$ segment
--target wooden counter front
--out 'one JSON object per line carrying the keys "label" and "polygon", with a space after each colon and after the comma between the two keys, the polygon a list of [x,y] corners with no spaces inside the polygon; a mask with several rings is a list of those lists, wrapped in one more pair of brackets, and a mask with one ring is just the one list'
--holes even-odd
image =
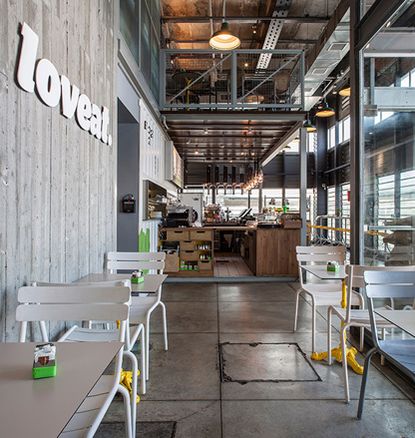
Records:
{"label": "wooden counter front", "polygon": [[256,232],[256,276],[262,276],[279,275],[298,276],[298,263],[296,259],[296,246],[300,245],[300,229],[288,229],[278,228],[272,229],[258,228]]}

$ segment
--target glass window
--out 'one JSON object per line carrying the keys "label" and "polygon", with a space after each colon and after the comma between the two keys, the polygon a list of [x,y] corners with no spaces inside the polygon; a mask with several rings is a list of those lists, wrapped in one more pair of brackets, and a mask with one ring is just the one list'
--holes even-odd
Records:
{"label": "glass window", "polygon": [[344,119],[343,119],[341,123],[342,131],[342,138],[341,142],[345,142],[349,140],[350,138],[350,118],[349,116]]}
{"label": "glass window", "polygon": [[328,129],[328,149],[334,148],[336,144],[336,127],[335,125]]}
{"label": "glass window", "polygon": [[300,189],[285,189],[285,199],[290,211],[293,211],[298,212],[300,208]]}
{"label": "glass window", "polygon": [[216,197],[216,204],[220,204],[222,208],[222,211],[226,218],[227,211],[229,211],[229,218],[234,218],[240,215],[244,209],[246,209],[248,205],[248,194],[245,190],[243,194],[241,194],[241,190],[236,189],[234,194],[231,189],[226,191],[226,195],[224,189],[218,189]]}
{"label": "glass window", "polygon": [[282,188],[279,188],[275,189],[264,189],[262,190],[263,198],[263,206],[267,208],[282,208]]}
{"label": "glass window", "polygon": [[330,187],[328,187],[327,200],[327,214],[330,215],[335,215],[336,213],[336,191],[334,186]]}
{"label": "glass window", "polygon": [[126,43],[137,62],[138,62],[139,58],[139,8],[140,0],[120,0],[120,30],[123,37]]}
{"label": "glass window", "polygon": [[[380,53],[365,55],[361,71],[364,77],[358,94],[368,96],[362,103],[362,117],[363,137],[360,144],[362,169],[362,238],[361,247],[362,263],[369,265],[406,265],[415,263],[415,146],[414,138],[415,132],[415,113],[407,109],[406,105],[415,106],[415,99],[408,93],[406,98],[414,101],[400,103],[392,93],[387,101],[388,92],[379,98],[379,93],[371,93],[370,86],[385,87],[397,85],[406,88],[415,86],[413,73],[414,61],[412,57],[399,56],[384,56]],[[396,15],[390,18],[389,27],[408,33],[414,31],[413,12],[409,2],[401,2],[402,6]],[[372,112],[377,106],[378,112],[375,117]],[[395,38],[400,39],[402,34],[397,34]],[[375,77],[375,84],[371,83]]]}
{"label": "glass window", "polygon": [[349,197],[350,187],[350,183],[346,183],[341,185],[341,206],[342,216],[349,216],[350,218],[350,204]]}
{"label": "glass window", "polygon": [[415,169],[410,171],[406,171],[401,173],[400,178],[400,217],[415,216]]}

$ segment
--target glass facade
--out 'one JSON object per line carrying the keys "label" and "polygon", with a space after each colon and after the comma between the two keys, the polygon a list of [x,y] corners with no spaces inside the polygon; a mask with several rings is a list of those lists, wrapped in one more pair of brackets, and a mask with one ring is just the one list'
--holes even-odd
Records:
{"label": "glass facade", "polygon": [[[414,253],[415,231],[415,111],[415,97],[414,83],[415,58],[398,57],[393,53],[372,53],[364,57],[364,84],[363,121],[363,139],[361,149],[363,168],[363,191],[362,214],[364,241],[362,250],[364,263],[371,265],[398,265],[415,263]],[[404,10],[400,15],[386,25],[388,34],[396,33],[395,38],[402,38],[402,28],[413,31],[411,14]],[[382,31],[371,42],[370,47],[378,47],[377,41],[382,37]]]}

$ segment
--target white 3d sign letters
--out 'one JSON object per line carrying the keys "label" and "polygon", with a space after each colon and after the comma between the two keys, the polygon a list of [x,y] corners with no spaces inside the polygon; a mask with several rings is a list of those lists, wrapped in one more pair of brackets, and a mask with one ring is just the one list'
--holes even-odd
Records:
{"label": "white 3d sign letters", "polygon": [[24,22],[20,31],[22,38],[21,48],[17,71],[17,81],[21,88],[26,91],[32,93],[36,90],[41,100],[49,107],[56,107],[60,102],[63,116],[70,119],[75,115],[79,126],[84,130],[107,144],[112,145],[112,137],[108,132],[110,120],[108,108],[99,106],[91,102],[87,95],[81,94],[79,88],[71,84],[68,78],[63,75],[60,76],[55,66],[47,59],[41,59],[36,63],[36,58],[39,41],[38,35]]}

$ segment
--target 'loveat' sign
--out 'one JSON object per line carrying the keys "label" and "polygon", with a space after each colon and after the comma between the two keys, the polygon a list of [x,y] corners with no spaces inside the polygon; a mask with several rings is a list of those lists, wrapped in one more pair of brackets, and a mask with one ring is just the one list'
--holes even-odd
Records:
{"label": "'loveat' sign", "polygon": [[79,88],[71,83],[67,77],[59,74],[52,62],[44,58],[37,61],[37,52],[39,41],[39,37],[30,27],[27,23],[23,23],[20,30],[20,33],[22,37],[21,50],[18,62],[17,75],[17,82],[22,89],[28,92],[32,93],[36,90],[38,95],[45,105],[51,107],[55,107],[61,102],[61,112],[66,118],[70,119],[75,115],[78,124],[81,128],[110,146],[112,143],[112,137],[108,132],[109,123],[110,121],[108,108],[104,107],[100,108],[95,104],[91,102],[87,95],[81,94]]}

